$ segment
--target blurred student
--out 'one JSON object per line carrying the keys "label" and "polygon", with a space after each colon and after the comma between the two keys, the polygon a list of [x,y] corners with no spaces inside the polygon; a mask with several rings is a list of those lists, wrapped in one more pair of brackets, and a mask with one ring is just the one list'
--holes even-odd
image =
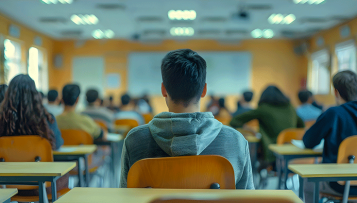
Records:
{"label": "blurred student", "polygon": [[207,103],[206,108],[206,112],[211,112],[214,116],[218,115],[219,111],[219,101],[212,95],[210,95],[210,101]]}
{"label": "blurred student", "polygon": [[109,109],[100,106],[101,102],[98,91],[94,89],[91,89],[86,92],[86,99],[88,103],[88,105],[84,111],[82,113],[87,115],[91,117],[91,118],[95,120],[96,119],[104,121],[107,125],[110,128],[114,120],[114,114]]}
{"label": "blurred student", "polygon": [[75,111],[78,101],[80,93],[80,87],[75,84],[67,84],[62,91],[62,98],[64,105],[64,111],[61,115],[57,116],[58,125],[60,129],[76,129],[85,131],[89,134],[95,139],[103,138],[104,133],[98,124],[96,124],[94,120],[88,116],[80,114]]}
{"label": "blurred student", "polygon": [[113,112],[114,113],[119,112],[119,107],[114,104],[114,100],[113,96],[110,96],[109,99],[109,104],[107,108]]}
{"label": "blurred student", "polygon": [[134,102],[128,94],[124,94],[121,98],[121,102],[122,104],[120,108],[120,112],[116,113],[115,115],[115,119],[131,119],[135,120],[141,125],[145,124],[144,118],[142,117],[143,116],[136,111],[135,110],[135,104]]}
{"label": "blurred student", "polygon": [[229,110],[227,108],[225,104],[225,98],[221,97],[223,98],[221,98],[218,100],[219,110],[217,115],[215,116],[220,117],[227,117],[231,118],[231,114]]}
{"label": "blurred student", "polygon": [[143,97],[138,100],[137,105],[137,109],[139,113],[144,114],[148,114],[153,112],[153,110],[150,104],[149,98],[147,94],[144,94]]}
{"label": "blurred student", "polygon": [[[46,111],[42,103],[42,96],[36,89],[35,83],[28,75],[20,74],[13,78],[10,83],[3,102],[0,108],[0,137],[7,136],[32,135],[37,135],[48,140],[54,150],[60,148],[64,142],[61,136],[61,132],[59,131],[55,117]],[[69,175],[66,175],[57,180],[57,191],[68,187],[68,179]],[[39,195],[38,189],[34,190],[19,190],[17,195],[30,196]],[[51,192],[51,188],[46,188],[47,192]]]}
{"label": "blurred student", "polygon": [[289,99],[275,86],[268,86],[264,91],[261,96],[257,109],[244,113],[233,118],[230,124],[232,127],[237,128],[242,127],[246,123],[252,120],[257,119],[259,122],[260,132],[262,136],[261,140],[262,144],[263,153],[265,164],[269,165],[274,163],[275,159],[274,154],[267,148],[271,144],[275,144],[278,136],[280,132],[286,129],[291,128],[304,128],[304,123],[301,118],[298,117],[294,108],[291,104]]}
{"label": "blurred student", "polygon": [[48,103],[44,104],[44,106],[48,112],[55,116],[62,114],[63,110],[63,106],[60,106],[60,99],[58,97],[58,91],[56,90],[50,90],[48,93],[47,97],[48,99]]}
{"label": "blurred student", "polygon": [[243,93],[242,97],[237,103],[237,110],[231,115],[234,117],[246,112],[253,110],[253,109],[250,104],[253,98],[253,94],[254,95],[252,91],[247,91]]}
{"label": "blurred student", "polygon": [[[313,148],[318,145],[323,138],[325,140],[324,144],[323,157],[322,163],[337,163],[337,157],[340,144],[345,139],[351,136],[357,135],[357,75],[351,71],[343,71],[336,74],[333,78],[333,83],[336,102],[338,106],[330,108],[319,117],[316,122],[305,134],[303,138],[304,143],[307,148]],[[320,188],[320,192],[328,193],[336,195],[342,196],[344,189],[344,185],[340,185],[335,182],[322,182]],[[305,193],[305,202],[313,202],[313,192],[314,184],[306,183],[306,187],[304,187]],[[357,195],[357,186],[351,187],[350,194],[352,197]]]}
{"label": "blurred student", "polygon": [[8,88],[9,87],[5,84],[1,84],[3,85],[0,85],[0,103],[4,100],[5,94]]}
{"label": "blurred student", "polygon": [[316,102],[316,101],[312,92],[310,91],[308,91],[312,100],[312,106],[313,106],[323,111],[324,110],[324,106]]}
{"label": "blurred student", "polygon": [[321,115],[322,111],[322,110],[312,105],[313,101],[312,96],[309,91],[305,90],[303,90],[298,93],[298,97],[301,103],[301,104],[296,110],[297,114],[304,122],[309,121],[313,121],[315,120]]}
{"label": "blurred student", "polygon": [[124,142],[122,157],[120,187],[127,187],[127,176],[130,168],[136,161],[147,158],[198,155],[219,155],[228,159],[232,165],[234,170],[237,189],[254,189],[248,143],[239,132],[229,127],[223,125],[215,119],[211,112],[200,112],[200,98],[205,96],[207,91],[206,78],[206,61],[194,51],[186,49],[169,52],[162,61],[161,70],[163,81],[161,88],[162,94],[165,98],[168,107],[170,112],[164,112],[157,115],[154,118],[149,124],[135,128],[129,132]]}

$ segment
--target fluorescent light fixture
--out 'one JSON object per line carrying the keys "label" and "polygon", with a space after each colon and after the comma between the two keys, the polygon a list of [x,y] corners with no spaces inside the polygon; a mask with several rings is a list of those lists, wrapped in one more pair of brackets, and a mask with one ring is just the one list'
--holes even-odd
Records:
{"label": "fluorescent light fixture", "polygon": [[294,14],[290,14],[285,16],[282,14],[272,14],[268,19],[269,23],[272,24],[290,24],[296,20],[296,18]]}
{"label": "fluorescent light fixture", "polygon": [[296,4],[305,4],[307,3],[311,5],[313,4],[316,5],[323,3],[325,0],[294,0],[292,1]]}
{"label": "fluorescent light fixture", "polygon": [[108,29],[103,31],[99,29],[95,30],[92,33],[93,38],[98,39],[104,39],[102,38],[110,39],[114,37],[115,35],[115,34],[112,30]]}
{"label": "fluorescent light fixture", "polygon": [[172,10],[168,11],[168,18],[171,20],[195,20],[196,18],[196,11],[194,10]]}
{"label": "fluorescent light fixture", "polygon": [[263,29],[265,30],[258,29],[256,29],[251,32],[251,36],[254,38],[272,38],[274,37],[274,33],[273,30],[269,29]]}
{"label": "fluorescent light fixture", "polygon": [[40,1],[46,4],[55,4],[59,3],[64,4],[72,4],[73,2],[73,0],[42,0]]}
{"label": "fluorescent light fixture", "polygon": [[264,35],[263,34],[262,30],[258,29],[256,29],[251,32],[251,36],[254,38],[260,38]]}
{"label": "fluorescent light fixture", "polygon": [[172,27],[170,30],[170,34],[173,36],[193,36],[194,34],[194,29],[191,27]]}
{"label": "fluorescent light fixture", "polygon": [[267,29],[263,30],[263,37],[266,38],[273,38],[274,36],[274,32],[270,29]]}
{"label": "fluorescent light fixture", "polygon": [[75,24],[80,25],[94,25],[98,23],[99,21],[97,17],[95,15],[91,14],[92,15],[73,15],[72,14],[71,19]]}

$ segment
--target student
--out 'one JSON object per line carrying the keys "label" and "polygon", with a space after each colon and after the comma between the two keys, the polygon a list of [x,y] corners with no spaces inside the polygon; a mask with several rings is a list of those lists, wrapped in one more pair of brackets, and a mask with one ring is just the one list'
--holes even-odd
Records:
{"label": "student", "polygon": [[225,104],[225,100],[223,97],[218,100],[219,110],[218,114],[215,116],[219,117],[224,118],[228,117],[230,121],[231,117],[231,113],[227,108]]}
{"label": "student", "polygon": [[138,121],[139,125],[141,125],[145,124],[144,117],[143,119],[142,115],[135,111],[135,106],[134,102],[128,94],[124,94],[121,98],[122,105],[120,108],[120,112],[116,113],[115,115],[115,119],[133,119],[137,121]]}
{"label": "student", "polygon": [[98,91],[94,89],[91,89],[86,92],[86,99],[88,103],[88,105],[87,107],[82,113],[87,115],[91,117],[93,119],[97,119],[102,120],[106,123],[109,128],[111,127],[114,119],[114,115],[111,111],[106,108],[100,106],[101,100],[99,97],[99,95]]}
{"label": "student", "polygon": [[[323,163],[336,163],[337,161],[338,150],[341,143],[344,139],[357,134],[357,75],[351,71],[343,71],[336,74],[333,78],[333,83],[336,102],[338,106],[330,108],[319,117],[316,122],[305,134],[303,138],[303,142],[307,148],[313,148],[318,145],[323,138],[325,140],[323,154]],[[342,196],[345,187],[335,182],[321,182],[320,192],[323,192]],[[305,193],[305,198],[306,202],[312,202],[313,198],[313,190],[314,184],[306,183],[306,187],[304,187]],[[350,194],[353,196],[357,195],[357,187],[351,187]]]}
{"label": "student", "polygon": [[1,86],[0,84],[0,103],[4,100],[6,89],[7,91],[8,86],[6,84],[2,84]]}
{"label": "student", "polygon": [[213,96],[215,95],[210,95],[210,101],[207,103],[206,108],[206,112],[213,112],[211,113],[215,116],[218,115],[219,111],[219,101]]}
{"label": "student", "polygon": [[297,113],[297,114],[304,122],[309,121],[313,121],[317,119],[320,115],[322,112],[322,110],[312,105],[313,101],[312,96],[309,91],[305,90],[303,90],[298,93],[298,97],[301,103],[301,105],[296,109]]}
{"label": "student", "polygon": [[63,89],[62,94],[64,106],[64,111],[61,115],[57,116],[58,125],[60,129],[75,129],[82,130],[88,133],[95,139],[103,138],[103,131],[100,126],[95,123],[93,119],[86,115],[84,115],[75,112],[76,106],[77,106],[80,93],[80,87],[75,84],[67,84]]}
{"label": "student", "polygon": [[312,92],[310,91],[308,91],[312,100],[312,106],[313,106],[321,110],[322,112],[324,110],[324,106],[320,104],[317,103]]}
{"label": "student", "polygon": [[149,114],[153,112],[153,110],[150,104],[149,98],[147,94],[144,94],[143,97],[138,100],[137,107],[138,112],[142,114]]}
{"label": "student", "polygon": [[48,103],[46,104],[44,104],[44,106],[48,112],[55,116],[61,115],[63,111],[63,107],[59,105],[60,101],[59,97],[58,99],[58,94],[57,90],[50,90],[48,93],[47,97],[48,99]]}
{"label": "student", "polygon": [[215,119],[211,112],[200,112],[200,98],[205,96],[207,91],[206,78],[206,61],[194,51],[187,49],[182,49],[169,52],[162,61],[161,70],[163,81],[161,88],[162,94],[165,98],[169,111],[161,113],[155,116],[153,120],[148,124],[135,128],[129,132],[124,142],[122,157],[120,187],[125,188],[127,185],[127,177],[129,169],[135,162],[146,158],[179,156],[198,155],[219,155],[228,159],[232,165],[235,173],[236,185],[236,189],[254,189],[248,143],[239,132],[229,127],[223,125]]}
{"label": "student", "polygon": [[107,108],[113,112],[115,113],[120,111],[119,110],[119,109],[116,105],[115,107],[113,96],[110,96],[109,99],[109,106]]}
{"label": "student", "polygon": [[304,122],[297,115],[295,110],[291,104],[289,99],[275,86],[268,86],[264,91],[261,96],[257,109],[244,113],[233,118],[230,124],[232,127],[237,128],[242,127],[246,123],[257,118],[259,122],[260,131],[262,138],[261,140],[262,144],[264,160],[265,161],[264,165],[268,165],[273,164],[275,160],[275,155],[267,148],[271,144],[275,144],[278,136],[280,132],[286,129],[291,128],[304,128]]}
{"label": "student", "polygon": [[250,105],[251,100],[253,99],[253,95],[254,95],[252,91],[247,91],[243,93],[242,97],[237,103],[237,110],[231,115],[234,117],[246,112],[253,110],[251,106]]}

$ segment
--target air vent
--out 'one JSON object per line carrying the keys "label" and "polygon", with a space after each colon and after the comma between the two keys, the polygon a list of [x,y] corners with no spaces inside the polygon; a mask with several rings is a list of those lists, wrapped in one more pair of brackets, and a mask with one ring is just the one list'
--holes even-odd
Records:
{"label": "air vent", "polygon": [[106,10],[125,10],[126,8],[126,6],[122,4],[115,4],[109,3],[105,4],[106,3],[102,4],[98,4],[97,3],[96,8]]}
{"label": "air vent", "polygon": [[52,24],[56,24],[60,23],[62,24],[67,22],[67,19],[66,18],[58,17],[43,17],[39,19],[39,22],[44,23]]}
{"label": "air vent", "polygon": [[142,33],[145,35],[165,35],[166,34],[166,30],[144,30]]}
{"label": "air vent", "polygon": [[248,33],[248,31],[246,30],[242,30],[235,29],[231,30],[226,30],[226,35],[247,35]]}
{"label": "air vent", "polygon": [[163,18],[162,17],[154,16],[140,16],[142,17],[138,17],[137,20],[137,21],[142,22],[149,22],[153,23],[154,22],[162,22],[163,20]]}
{"label": "air vent", "polygon": [[218,16],[214,16],[210,17],[205,17],[201,20],[206,22],[217,23],[226,22],[228,19],[226,17]]}
{"label": "air vent", "polygon": [[323,18],[304,18],[300,20],[302,23],[324,23],[329,21],[329,19]]}
{"label": "air vent", "polygon": [[201,35],[218,35],[222,32],[220,30],[212,29],[201,29],[203,30],[198,30],[197,33]]}
{"label": "air vent", "polygon": [[270,5],[261,5],[258,4],[254,5],[247,5],[245,8],[249,10],[259,11],[270,10],[272,9],[272,6]]}
{"label": "air vent", "polygon": [[62,31],[61,34],[63,37],[74,38],[81,36],[83,32],[82,30],[64,30],[66,31]]}

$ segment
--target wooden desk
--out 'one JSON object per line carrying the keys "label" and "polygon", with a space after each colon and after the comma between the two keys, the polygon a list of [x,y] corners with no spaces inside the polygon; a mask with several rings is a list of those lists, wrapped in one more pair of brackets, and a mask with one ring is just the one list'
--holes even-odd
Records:
{"label": "wooden desk", "polygon": [[[89,171],[88,156],[96,151],[97,147],[96,145],[80,145],[78,146],[63,146],[57,151],[53,151],[54,159],[56,161],[76,161],[78,164],[78,172],[79,184],[82,188],[84,186],[83,173],[83,167],[85,171],[86,177],[86,183],[88,186],[90,177],[89,176]],[[83,157],[85,162],[84,164],[84,168],[83,166],[81,161],[79,160]]]}
{"label": "wooden desk", "polygon": [[60,198],[56,203],[89,203],[106,202],[129,203],[148,203],[153,200],[163,196],[186,197],[210,197],[214,198],[231,197],[243,197],[260,196],[265,198],[274,197],[285,197],[290,199],[294,202],[299,203],[303,203],[292,191],[282,190],[278,191],[260,190],[206,190],[166,189],[139,189],[117,188],[74,188],[69,192],[65,195]]}
{"label": "wooden desk", "polygon": [[[321,181],[325,181],[332,182],[342,181],[357,180],[357,164],[306,164],[302,165],[289,165],[289,169],[300,176],[302,178],[307,179],[308,182],[315,182],[314,195],[314,202],[319,203],[319,185]],[[302,188],[303,184],[299,186]]]}
{"label": "wooden desk", "polygon": [[17,189],[0,189],[0,202],[9,203],[10,203],[11,199],[11,197],[12,197],[18,193]]}
{"label": "wooden desk", "polygon": [[[47,181],[51,182],[52,191],[56,191],[56,180],[67,173],[75,167],[75,163],[65,162],[58,163],[54,162],[0,162],[0,185],[9,185],[13,184],[26,185],[39,185],[39,197],[40,203],[46,202],[48,201],[46,193],[45,182]],[[57,198],[57,194],[53,192],[52,197],[55,201]]]}
{"label": "wooden desk", "polygon": [[[293,159],[301,158],[318,157],[322,156],[322,150],[320,151],[316,151],[309,149],[302,149],[295,146],[291,144],[286,144],[282,145],[272,144],[273,145],[269,145],[269,149],[274,153],[277,159],[276,161],[279,179],[278,184],[278,189],[282,188],[281,187],[281,183],[287,181],[289,171],[288,170],[288,163]],[[284,184],[284,188],[287,189],[285,182]],[[303,191],[301,189],[300,191],[300,196]],[[284,181],[283,178],[283,172],[284,174]]]}

